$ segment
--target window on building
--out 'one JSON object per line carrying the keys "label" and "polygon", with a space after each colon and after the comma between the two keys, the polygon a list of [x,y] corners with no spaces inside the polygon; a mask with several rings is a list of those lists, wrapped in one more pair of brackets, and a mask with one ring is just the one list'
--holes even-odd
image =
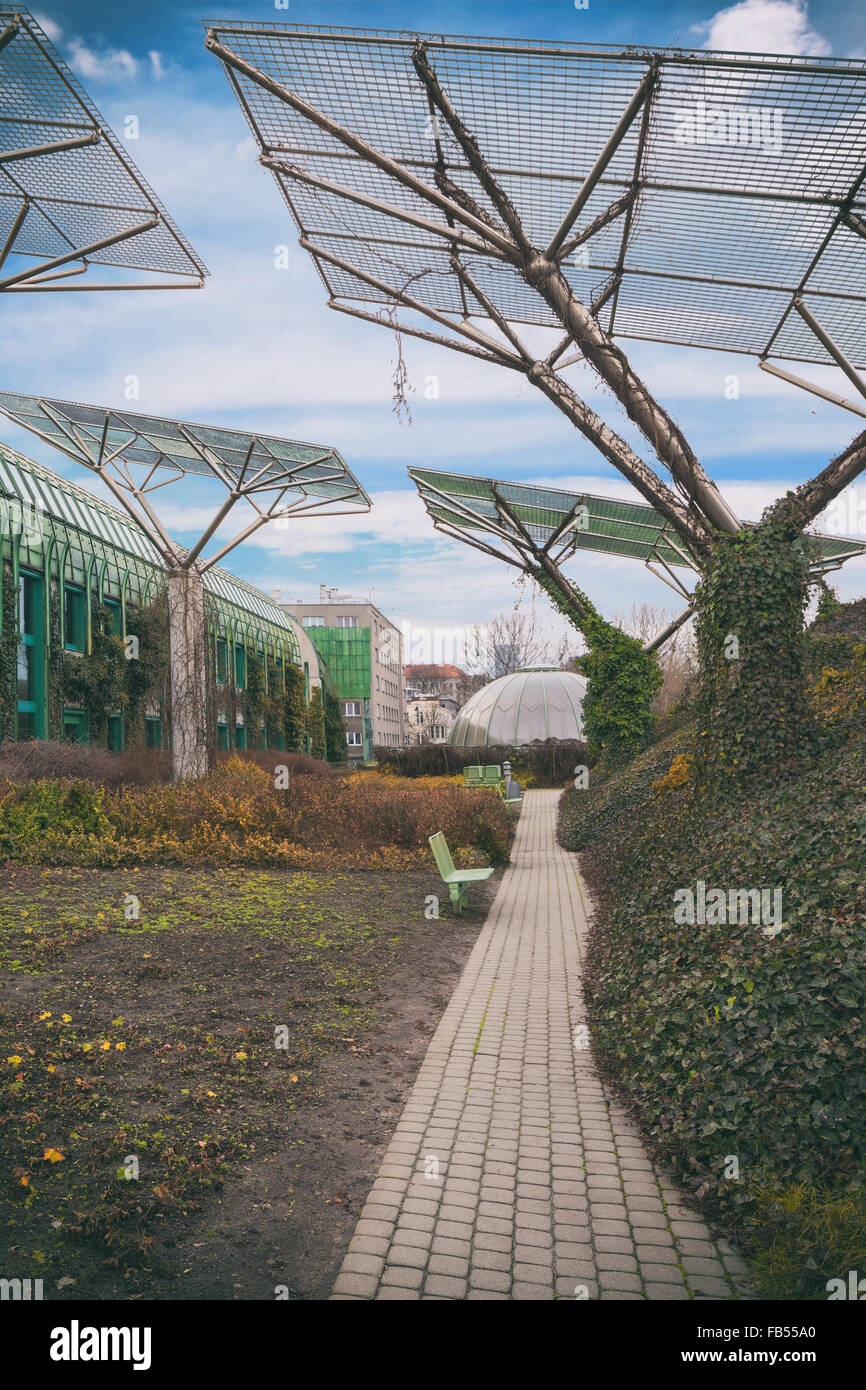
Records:
{"label": "window on building", "polygon": [[246,678],[246,653],[244,645],[238,642],[235,646],[235,684],[237,688],[241,689],[245,688]]}
{"label": "window on building", "polygon": [[228,654],[227,645],[227,641],[225,637],[218,637],[216,645],[217,679],[218,684],[222,685],[226,684],[227,678]]}
{"label": "window on building", "polygon": [[345,701],[343,704],[343,712],[345,717],[361,717],[362,713],[362,703],[359,701]]}
{"label": "window on building", "polygon": [[336,624],[338,628],[358,628],[359,622],[357,616],[339,615],[336,620]]}
{"label": "window on building", "polygon": [[146,746],[150,748],[161,748],[162,741],[161,718],[149,716],[145,720],[145,738]]}
{"label": "window on building", "polygon": [[17,658],[17,738],[22,741],[44,736],[44,679],[45,673],[43,635],[43,585],[41,576],[21,572],[19,583],[19,642]]}
{"label": "window on building", "polygon": [[73,710],[63,710],[63,742],[85,744],[87,740],[87,717],[85,711]]}
{"label": "window on building", "polygon": [[64,588],[64,645],[67,650],[84,652],[86,648],[86,612],[85,595],[84,590],[67,584]]}
{"label": "window on building", "polygon": [[245,750],[247,745],[246,740],[246,731],[245,726],[240,724],[235,726],[235,748],[239,750]]}
{"label": "window on building", "polygon": [[121,713],[117,713],[108,717],[108,746],[111,751],[120,753],[123,749],[123,721]]}
{"label": "window on building", "polygon": [[219,722],[217,728],[217,735],[218,747],[223,750],[228,750],[229,746],[229,732],[227,722]]}
{"label": "window on building", "polygon": [[123,637],[122,607],[119,601],[111,599],[104,599],[104,605],[108,612],[107,630],[109,634]]}
{"label": "window on building", "polygon": [[362,746],[362,736],[360,731],[353,730],[349,730],[346,734],[347,745],[350,747],[358,747]]}
{"label": "window on building", "polygon": [[307,616],[302,618],[302,625],[304,628],[319,627],[325,627],[325,618],[322,616]]}

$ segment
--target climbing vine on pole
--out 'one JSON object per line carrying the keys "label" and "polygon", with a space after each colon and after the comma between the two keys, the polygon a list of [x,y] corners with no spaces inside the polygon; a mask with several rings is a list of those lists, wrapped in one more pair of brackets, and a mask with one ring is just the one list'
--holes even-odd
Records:
{"label": "climbing vine on pole", "polygon": [[803,533],[797,495],[789,494],[766,512],[760,524],[733,535],[719,535],[696,590],[696,636],[702,684],[696,710],[695,753],[699,780],[718,787],[754,784],[784,761],[795,761],[808,747],[813,729],[806,692],[804,618],[812,583],[809,566],[813,543]]}
{"label": "climbing vine on pole", "polygon": [[589,649],[577,662],[589,682],[583,708],[584,731],[590,754],[613,761],[628,757],[646,744],[652,727],[652,702],[663,680],[656,653],[645,651],[640,641],[603,619],[586,595],[574,589],[579,603],[572,602],[541,566],[529,566],[528,571],[558,609],[586,639]]}

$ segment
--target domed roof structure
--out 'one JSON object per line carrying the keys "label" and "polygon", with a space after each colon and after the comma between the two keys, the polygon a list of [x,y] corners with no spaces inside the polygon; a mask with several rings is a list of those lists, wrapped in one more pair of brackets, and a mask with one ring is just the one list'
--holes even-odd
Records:
{"label": "domed roof structure", "polygon": [[545,739],[572,740],[582,739],[582,705],[586,690],[586,681],[576,674],[553,667],[529,667],[495,680],[473,695],[459,711],[449,739],[451,745],[471,748],[498,745],[518,747]]}

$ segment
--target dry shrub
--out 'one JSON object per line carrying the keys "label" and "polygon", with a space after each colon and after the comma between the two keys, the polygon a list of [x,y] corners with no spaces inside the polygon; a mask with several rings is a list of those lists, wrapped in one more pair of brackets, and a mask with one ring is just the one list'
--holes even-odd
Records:
{"label": "dry shrub", "polygon": [[275,864],[290,867],[414,868],[431,865],[428,837],[442,829],[457,861],[506,863],[512,830],[509,814],[498,796],[488,791],[470,792],[446,782],[423,786],[382,778],[291,775],[288,789],[277,789],[274,777],[248,758],[231,757],[199,781],[99,788],[88,782],[0,783],[0,856],[24,862],[114,865],[129,863],[207,863]]}
{"label": "dry shrub", "polygon": [[24,742],[5,742],[0,745],[0,778],[15,782],[30,783],[47,779],[82,780],[113,787],[168,781],[171,775],[171,755],[160,750],[136,747],[117,753],[93,746],[69,742],[32,740]]}
{"label": "dry shrub", "polygon": [[234,759],[244,763],[248,762],[269,774],[273,775],[279,766],[287,767],[291,776],[302,775],[324,778],[333,777],[336,773],[328,764],[308,755],[286,750],[270,749],[266,750],[218,750],[216,756],[217,767],[225,765]]}

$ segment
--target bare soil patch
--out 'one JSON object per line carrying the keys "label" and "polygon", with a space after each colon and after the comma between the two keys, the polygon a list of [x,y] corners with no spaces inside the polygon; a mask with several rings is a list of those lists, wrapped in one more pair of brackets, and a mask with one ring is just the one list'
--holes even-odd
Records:
{"label": "bare soil patch", "polygon": [[[4,1277],[43,1278],[46,1299],[316,1299],[328,1296],[361,1207],[433,1031],[480,929],[499,876],[475,888],[468,914],[452,918],[437,877],[424,873],[296,873],[281,871],[96,870],[0,868],[0,1272]],[[440,897],[440,919],[425,918],[425,900]]]}

